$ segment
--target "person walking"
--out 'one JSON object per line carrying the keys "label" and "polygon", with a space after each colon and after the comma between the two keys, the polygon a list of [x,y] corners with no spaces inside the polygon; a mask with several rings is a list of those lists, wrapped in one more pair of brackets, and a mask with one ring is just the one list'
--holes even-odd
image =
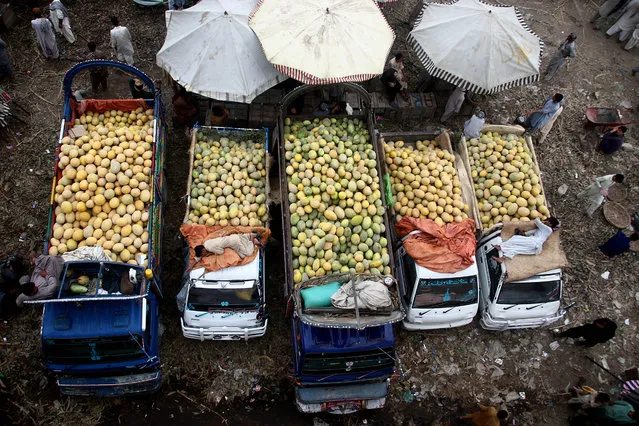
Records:
{"label": "person walking", "polygon": [[551,60],[546,71],[545,78],[546,82],[550,80],[554,77],[556,73],[562,69],[566,63],[566,59],[569,58],[575,57],[575,41],[577,37],[573,31],[560,45],[558,51],[554,57]]}
{"label": "person walking", "polygon": [[111,17],[111,21],[113,28],[110,32],[111,47],[115,50],[116,56],[118,61],[124,62],[130,65],[134,65],[134,58],[133,60],[134,50],[131,35],[127,27],[121,26],[117,17]]}
{"label": "person walking", "polygon": [[391,105],[394,103],[396,96],[401,90],[401,83],[399,79],[399,75],[396,70],[392,68],[387,68],[380,77],[380,81],[381,81],[385,88],[386,93],[388,101]]}
{"label": "person walking", "polygon": [[639,0],[632,0],[624,7],[622,16],[605,32],[609,37],[619,32],[619,41],[626,41],[632,34],[637,24],[639,24]]}
{"label": "person walking", "polygon": [[576,340],[583,338],[583,340],[576,341],[576,344],[588,347],[592,347],[598,344],[606,342],[614,337],[617,328],[617,324],[609,318],[598,318],[591,323],[576,327],[571,328],[558,334],[561,337],[568,337]]}
{"label": "person walking", "polygon": [[466,89],[460,88],[462,87],[457,87],[452,93],[447,101],[444,113],[440,120],[443,123],[447,121],[454,113],[459,113],[464,102]]}
{"label": "person walking", "polygon": [[56,32],[63,35],[69,43],[74,43],[76,39],[71,29],[68,11],[67,11],[66,7],[62,4],[60,0],[53,0],[49,6],[50,12],[50,19]]}
{"label": "person walking", "polygon": [[590,218],[594,213],[603,203],[610,187],[615,183],[622,183],[624,180],[624,175],[620,174],[600,176],[596,178],[594,183],[578,194],[578,198],[587,200],[585,212]]}
{"label": "person walking", "polygon": [[546,99],[543,105],[539,111],[533,113],[526,118],[524,125],[527,134],[532,134],[549,122],[558,110],[562,107],[562,103],[564,98],[562,94],[557,93],[551,98]]}
{"label": "person walking", "polygon": [[623,8],[630,0],[605,0],[601,5],[598,10],[597,14],[591,19],[590,23],[592,23],[594,28],[598,30],[608,19],[612,15]]}
{"label": "person walking", "polygon": [[37,40],[44,56],[49,59],[57,59],[59,56],[55,35],[51,21],[43,17],[40,8],[33,8],[33,19],[31,22],[32,26],[35,31]]}

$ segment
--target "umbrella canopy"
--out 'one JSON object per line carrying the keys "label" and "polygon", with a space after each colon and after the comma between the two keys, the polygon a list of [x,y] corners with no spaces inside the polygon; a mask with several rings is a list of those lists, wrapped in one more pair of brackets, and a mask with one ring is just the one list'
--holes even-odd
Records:
{"label": "umbrella canopy", "polygon": [[507,88],[537,81],[539,77],[543,42],[526,24],[515,7],[500,5],[490,5],[480,0],[460,0],[446,4],[426,3],[414,28],[408,36],[408,41],[430,74],[466,89],[483,94],[494,93]]}
{"label": "umbrella canopy", "polygon": [[324,84],[351,81],[362,81],[370,79],[383,72],[386,59],[394,41],[395,35],[374,0],[261,0],[250,16],[249,24],[258,37],[268,60],[280,71],[295,79],[308,84]]}
{"label": "umbrella canopy", "polygon": [[211,98],[230,101],[249,103],[258,95],[286,78],[267,61],[256,36],[248,25],[248,16],[257,4],[257,0],[202,0],[195,6],[179,11],[166,11],[167,35],[163,46],[156,56],[157,65],[169,72],[173,79],[190,91]]}

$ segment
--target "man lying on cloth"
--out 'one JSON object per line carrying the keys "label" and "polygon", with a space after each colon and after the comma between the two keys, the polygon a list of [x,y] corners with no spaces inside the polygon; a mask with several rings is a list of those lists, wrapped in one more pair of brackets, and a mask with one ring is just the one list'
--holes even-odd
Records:
{"label": "man lying on cloth", "polygon": [[500,263],[507,258],[511,259],[516,255],[533,255],[540,254],[544,243],[552,233],[554,231],[559,228],[560,224],[558,220],[553,216],[542,222],[540,218],[535,219],[536,228],[527,232],[522,236],[518,229],[515,235],[500,245],[493,246],[502,252],[502,257],[493,256],[492,259]]}
{"label": "man lying on cloth", "polygon": [[195,254],[198,259],[205,255],[204,251],[217,255],[222,255],[225,248],[229,248],[236,252],[241,259],[254,254],[255,247],[262,247],[261,234],[255,232],[248,234],[236,234],[205,240],[202,245],[195,246]]}

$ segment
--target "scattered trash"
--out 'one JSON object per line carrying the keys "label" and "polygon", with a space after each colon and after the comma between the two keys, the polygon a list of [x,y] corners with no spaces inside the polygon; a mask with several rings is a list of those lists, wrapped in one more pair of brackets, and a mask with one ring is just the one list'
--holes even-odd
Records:
{"label": "scattered trash", "polygon": [[10,150],[13,149],[13,145],[10,145],[6,146],[6,149]]}
{"label": "scattered trash", "polygon": [[34,168],[33,170],[33,168],[30,168],[28,169],[30,173],[33,173]]}
{"label": "scattered trash", "polygon": [[526,393],[524,392],[519,392],[519,395],[520,399],[525,400],[526,398]]}
{"label": "scattered trash", "polygon": [[38,203],[37,201],[33,201],[32,205],[32,209],[36,208],[36,207]]}
{"label": "scattered trash", "polygon": [[260,392],[262,388],[261,385],[258,384],[254,386],[253,391],[257,393]]}
{"label": "scattered trash", "polygon": [[503,364],[503,360],[500,358],[498,358],[494,361],[496,365],[502,366]]}
{"label": "scattered trash", "polygon": [[[414,396],[410,390],[408,390],[404,392],[403,397],[404,402],[409,403],[414,401]],[[315,426],[317,426],[316,423]]]}
{"label": "scattered trash", "polygon": [[329,426],[329,423],[328,423],[321,419],[317,417],[316,416],[313,420],[313,426]]}
{"label": "scattered trash", "polygon": [[22,233],[19,237],[19,242],[24,242],[26,238],[26,233]]}
{"label": "scattered trash", "polygon": [[560,347],[560,345],[558,341],[554,341],[549,344],[550,348],[554,351]]}
{"label": "scattered trash", "polygon": [[630,324],[630,319],[625,319],[624,322],[625,325],[629,326]]}
{"label": "scattered trash", "polygon": [[567,318],[565,318],[564,321],[564,325],[566,325],[570,323],[570,320]]}
{"label": "scattered trash", "polygon": [[564,195],[565,195],[568,189],[568,185],[566,184],[562,184],[558,189],[558,193],[563,196]]}
{"label": "scattered trash", "polygon": [[460,372],[459,366],[456,364],[449,364],[451,365],[446,365],[443,369],[444,373],[451,376],[456,375],[458,375]]}
{"label": "scattered trash", "polygon": [[542,351],[542,357],[546,358],[548,357],[548,353],[544,351]]}
{"label": "scattered trash", "polygon": [[7,338],[5,337],[2,338],[3,342],[7,343],[5,342],[7,342]]}
{"label": "scattered trash", "polygon": [[605,271],[605,272],[601,274],[601,277],[606,280],[608,280],[610,275],[610,272],[609,271]]}
{"label": "scattered trash", "polygon": [[507,402],[511,402],[520,399],[520,395],[517,394],[517,392],[511,391],[505,396],[505,401]]}
{"label": "scattered trash", "polygon": [[494,370],[491,375],[491,379],[499,378],[500,377],[504,375],[504,374],[503,370],[497,367],[494,367]]}
{"label": "scattered trash", "polygon": [[630,101],[624,100],[625,101],[621,101],[619,105],[623,108],[627,109],[631,109],[632,107],[632,105]]}

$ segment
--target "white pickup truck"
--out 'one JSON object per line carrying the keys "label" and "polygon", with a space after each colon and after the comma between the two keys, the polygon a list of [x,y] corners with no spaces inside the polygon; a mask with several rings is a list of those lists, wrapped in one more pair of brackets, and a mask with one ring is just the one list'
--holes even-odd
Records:
{"label": "white pickup truck", "polygon": [[475,316],[479,308],[478,295],[478,270],[476,262],[464,270],[453,273],[440,273],[432,271],[415,263],[411,257],[407,255],[404,248],[400,246],[395,255],[396,265],[395,269],[402,295],[401,300],[407,314],[403,322],[404,328],[408,330],[425,330],[457,327],[469,324]]}
{"label": "white pickup truck", "polygon": [[506,264],[492,260],[493,256],[500,257],[499,250],[493,246],[502,244],[501,224],[494,227],[479,241],[476,253],[480,285],[480,323],[483,328],[490,330],[499,330],[543,327],[560,320],[566,312],[561,306],[561,301],[563,281],[561,269],[551,269],[537,274],[528,278],[512,282],[505,282],[506,270]]}
{"label": "white pickup truck", "polygon": [[264,307],[265,279],[263,274],[264,254],[262,249],[252,262],[242,266],[230,267],[218,271],[205,273],[205,268],[198,268],[189,272],[188,284],[181,326],[184,337],[201,340],[245,340],[265,335],[268,323]]}

